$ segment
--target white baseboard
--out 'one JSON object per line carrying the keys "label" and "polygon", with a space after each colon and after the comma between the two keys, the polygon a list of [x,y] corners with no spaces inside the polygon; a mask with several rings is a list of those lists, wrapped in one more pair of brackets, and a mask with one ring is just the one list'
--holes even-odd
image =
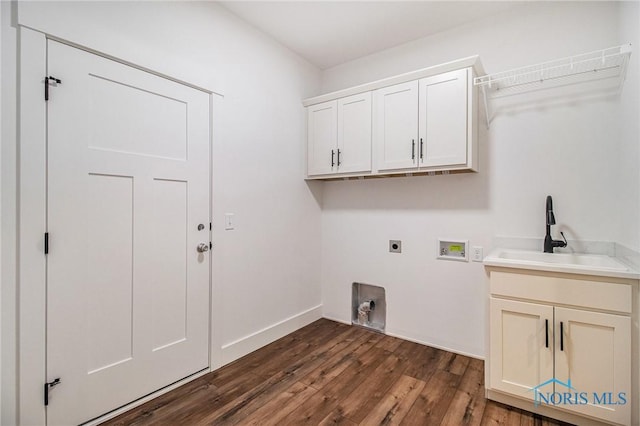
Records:
{"label": "white baseboard", "polygon": [[217,365],[225,365],[266,345],[321,318],[322,318],[322,304],[312,308],[276,323],[256,332],[229,343],[222,346],[220,363],[214,363]]}
{"label": "white baseboard", "polygon": [[388,331],[384,334],[394,337],[431,347],[453,353],[481,360],[485,360],[485,357],[480,355],[471,353],[432,343],[408,337],[404,335]]}
{"label": "white baseboard", "polygon": [[333,321],[348,325],[352,325],[352,323],[351,321],[347,321],[341,318],[335,317],[331,315],[324,314],[323,317],[324,318]]}

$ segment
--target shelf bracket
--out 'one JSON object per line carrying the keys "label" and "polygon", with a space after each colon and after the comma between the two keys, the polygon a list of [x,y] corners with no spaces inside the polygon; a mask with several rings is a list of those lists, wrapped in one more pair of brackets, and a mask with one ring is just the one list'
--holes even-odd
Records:
{"label": "shelf bracket", "polygon": [[481,88],[482,88],[483,98],[484,102],[484,106],[486,121],[486,125],[488,131],[490,127],[490,113],[487,99],[486,86],[483,85]]}

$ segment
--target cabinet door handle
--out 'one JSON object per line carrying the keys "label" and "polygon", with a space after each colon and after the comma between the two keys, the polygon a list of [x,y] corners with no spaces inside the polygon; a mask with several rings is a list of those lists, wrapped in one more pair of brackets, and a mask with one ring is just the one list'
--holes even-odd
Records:
{"label": "cabinet door handle", "polygon": [[413,161],[415,158],[415,141],[416,140],[412,139],[412,153],[411,157]]}
{"label": "cabinet door handle", "polygon": [[334,159],[335,153],[335,151],[333,150],[331,150],[331,167],[334,167],[335,163]]}
{"label": "cabinet door handle", "polygon": [[563,326],[563,322],[560,322],[560,350],[563,351],[564,349]]}
{"label": "cabinet door handle", "polygon": [[549,346],[549,340],[548,323],[548,319],[545,319],[545,347],[548,348]]}
{"label": "cabinet door handle", "polygon": [[339,148],[337,151],[337,165],[338,167],[341,165],[340,154],[341,156],[341,151]]}
{"label": "cabinet door handle", "polygon": [[423,140],[424,139],[420,138],[420,149],[419,147],[420,151],[419,151],[420,153],[420,158],[422,161],[423,157]]}

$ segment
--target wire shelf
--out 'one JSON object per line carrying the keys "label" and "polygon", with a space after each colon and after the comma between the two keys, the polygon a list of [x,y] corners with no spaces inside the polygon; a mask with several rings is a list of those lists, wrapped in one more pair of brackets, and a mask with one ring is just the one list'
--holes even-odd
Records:
{"label": "wire shelf", "polygon": [[601,50],[586,53],[507,71],[474,78],[474,85],[482,89],[487,115],[487,122],[489,122],[487,98],[499,97],[503,95],[510,95],[550,87],[560,84],[567,84],[580,83],[598,79],[617,79],[617,83],[620,88],[626,76],[627,67],[631,51],[631,43]]}
{"label": "wire shelf", "polygon": [[630,44],[605,49],[520,68],[504,72],[474,78],[474,85],[496,90],[501,90],[526,86],[534,86],[545,81],[571,77],[591,73],[597,74],[598,71],[617,70],[617,76],[624,77],[631,52]]}

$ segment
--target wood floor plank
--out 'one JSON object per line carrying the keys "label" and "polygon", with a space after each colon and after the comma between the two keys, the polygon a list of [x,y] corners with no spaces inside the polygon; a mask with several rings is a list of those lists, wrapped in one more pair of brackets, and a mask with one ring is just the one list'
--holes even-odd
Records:
{"label": "wood floor plank", "polygon": [[324,346],[316,348],[309,346],[310,352],[293,361],[287,367],[236,399],[220,409],[201,420],[206,423],[238,424],[253,411],[258,409],[268,402],[273,396],[282,392],[296,381],[316,368],[325,361],[325,354],[327,350],[340,343],[349,332],[349,327],[337,336],[327,341]]}
{"label": "wood floor plank", "polygon": [[387,351],[392,352],[400,346],[404,341],[404,340],[391,336],[386,335],[386,336],[382,337],[384,338],[375,346]]}
{"label": "wood floor plank", "polygon": [[227,365],[223,368],[211,373],[215,378],[214,383],[221,387],[224,383],[225,379],[231,379],[244,371],[251,370],[255,371],[266,361],[278,356],[283,353],[290,347],[300,342],[303,342],[312,336],[333,332],[337,332],[344,324],[328,321],[318,320],[282,338]]}
{"label": "wood floor plank", "polygon": [[300,382],[296,382],[289,388],[285,391],[277,395],[266,404],[252,413],[244,420],[243,424],[249,425],[272,426],[278,425],[283,419],[317,391],[317,390]]}
{"label": "wood floor plank", "polygon": [[[355,423],[359,423],[377,406],[379,402],[387,393],[389,389],[402,375],[406,367],[406,363],[394,353],[387,355],[380,365],[374,370],[352,391],[348,395],[343,391],[339,401],[339,407],[344,415]],[[388,354],[385,350],[384,354]]]}
{"label": "wood floor plank", "polygon": [[426,383],[409,376],[403,375],[391,388],[385,395],[383,399],[377,404],[373,408],[361,422],[363,425],[371,425],[375,424],[382,425],[399,425],[406,415],[425,386]]}
{"label": "wood floor plank", "polygon": [[293,363],[299,358],[321,346],[326,345],[327,341],[336,336],[336,333],[340,333],[341,339],[335,344],[341,346],[351,342],[355,333],[353,328],[340,323],[340,327],[334,328],[325,327],[319,330],[314,333],[282,350],[275,352],[268,358],[262,361],[256,374],[258,374],[264,377],[269,377],[277,373]]}
{"label": "wood floor plank", "polygon": [[358,327],[321,319],[262,348],[218,370],[197,379],[104,423],[111,426],[220,425],[356,425],[401,424],[409,426],[420,425],[515,425],[556,426],[565,424],[488,400],[484,396],[484,365],[483,361],[407,341]]}
{"label": "wood floor plank", "polygon": [[329,357],[326,362],[321,365],[316,369],[300,380],[302,382],[319,390],[336,377],[351,365],[354,359],[356,359],[362,354],[374,346],[383,337],[378,333],[370,333],[360,333],[361,335],[342,350]]}
{"label": "wood floor plank", "polygon": [[[405,373],[406,374],[420,380],[427,382],[438,368],[440,360],[446,352],[438,349],[409,342],[406,342],[406,345],[410,346],[416,350],[416,353],[411,356],[409,364]],[[397,349],[401,350],[405,343]]]}
{"label": "wood floor plank", "polygon": [[348,426],[356,426],[357,424],[345,417],[340,408],[337,408],[323,419],[318,425],[321,426],[335,426],[339,425]]}
{"label": "wood floor plank", "polygon": [[483,361],[475,359],[471,359],[446,414],[441,423],[444,426],[476,426],[481,424],[486,402],[484,395],[484,378]]}
{"label": "wood floor plank", "polygon": [[520,410],[502,404],[494,403],[492,404],[487,404],[482,421],[482,425],[492,426],[496,426],[500,425],[507,426],[519,425],[521,421],[521,414]]}
{"label": "wood floor plank", "polygon": [[331,412],[336,408],[339,402],[344,396],[349,394],[379,366],[381,358],[387,357],[389,353],[377,347],[373,347],[352,361],[352,365],[341,373],[292,413],[283,420],[283,424],[289,425],[310,424],[318,424]]}
{"label": "wood floor plank", "polygon": [[443,370],[437,370],[430,379],[416,400],[405,418],[406,424],[425,425],[435,425],[440,424],[454,396],[460,381],[460,376],[451,373]]}

